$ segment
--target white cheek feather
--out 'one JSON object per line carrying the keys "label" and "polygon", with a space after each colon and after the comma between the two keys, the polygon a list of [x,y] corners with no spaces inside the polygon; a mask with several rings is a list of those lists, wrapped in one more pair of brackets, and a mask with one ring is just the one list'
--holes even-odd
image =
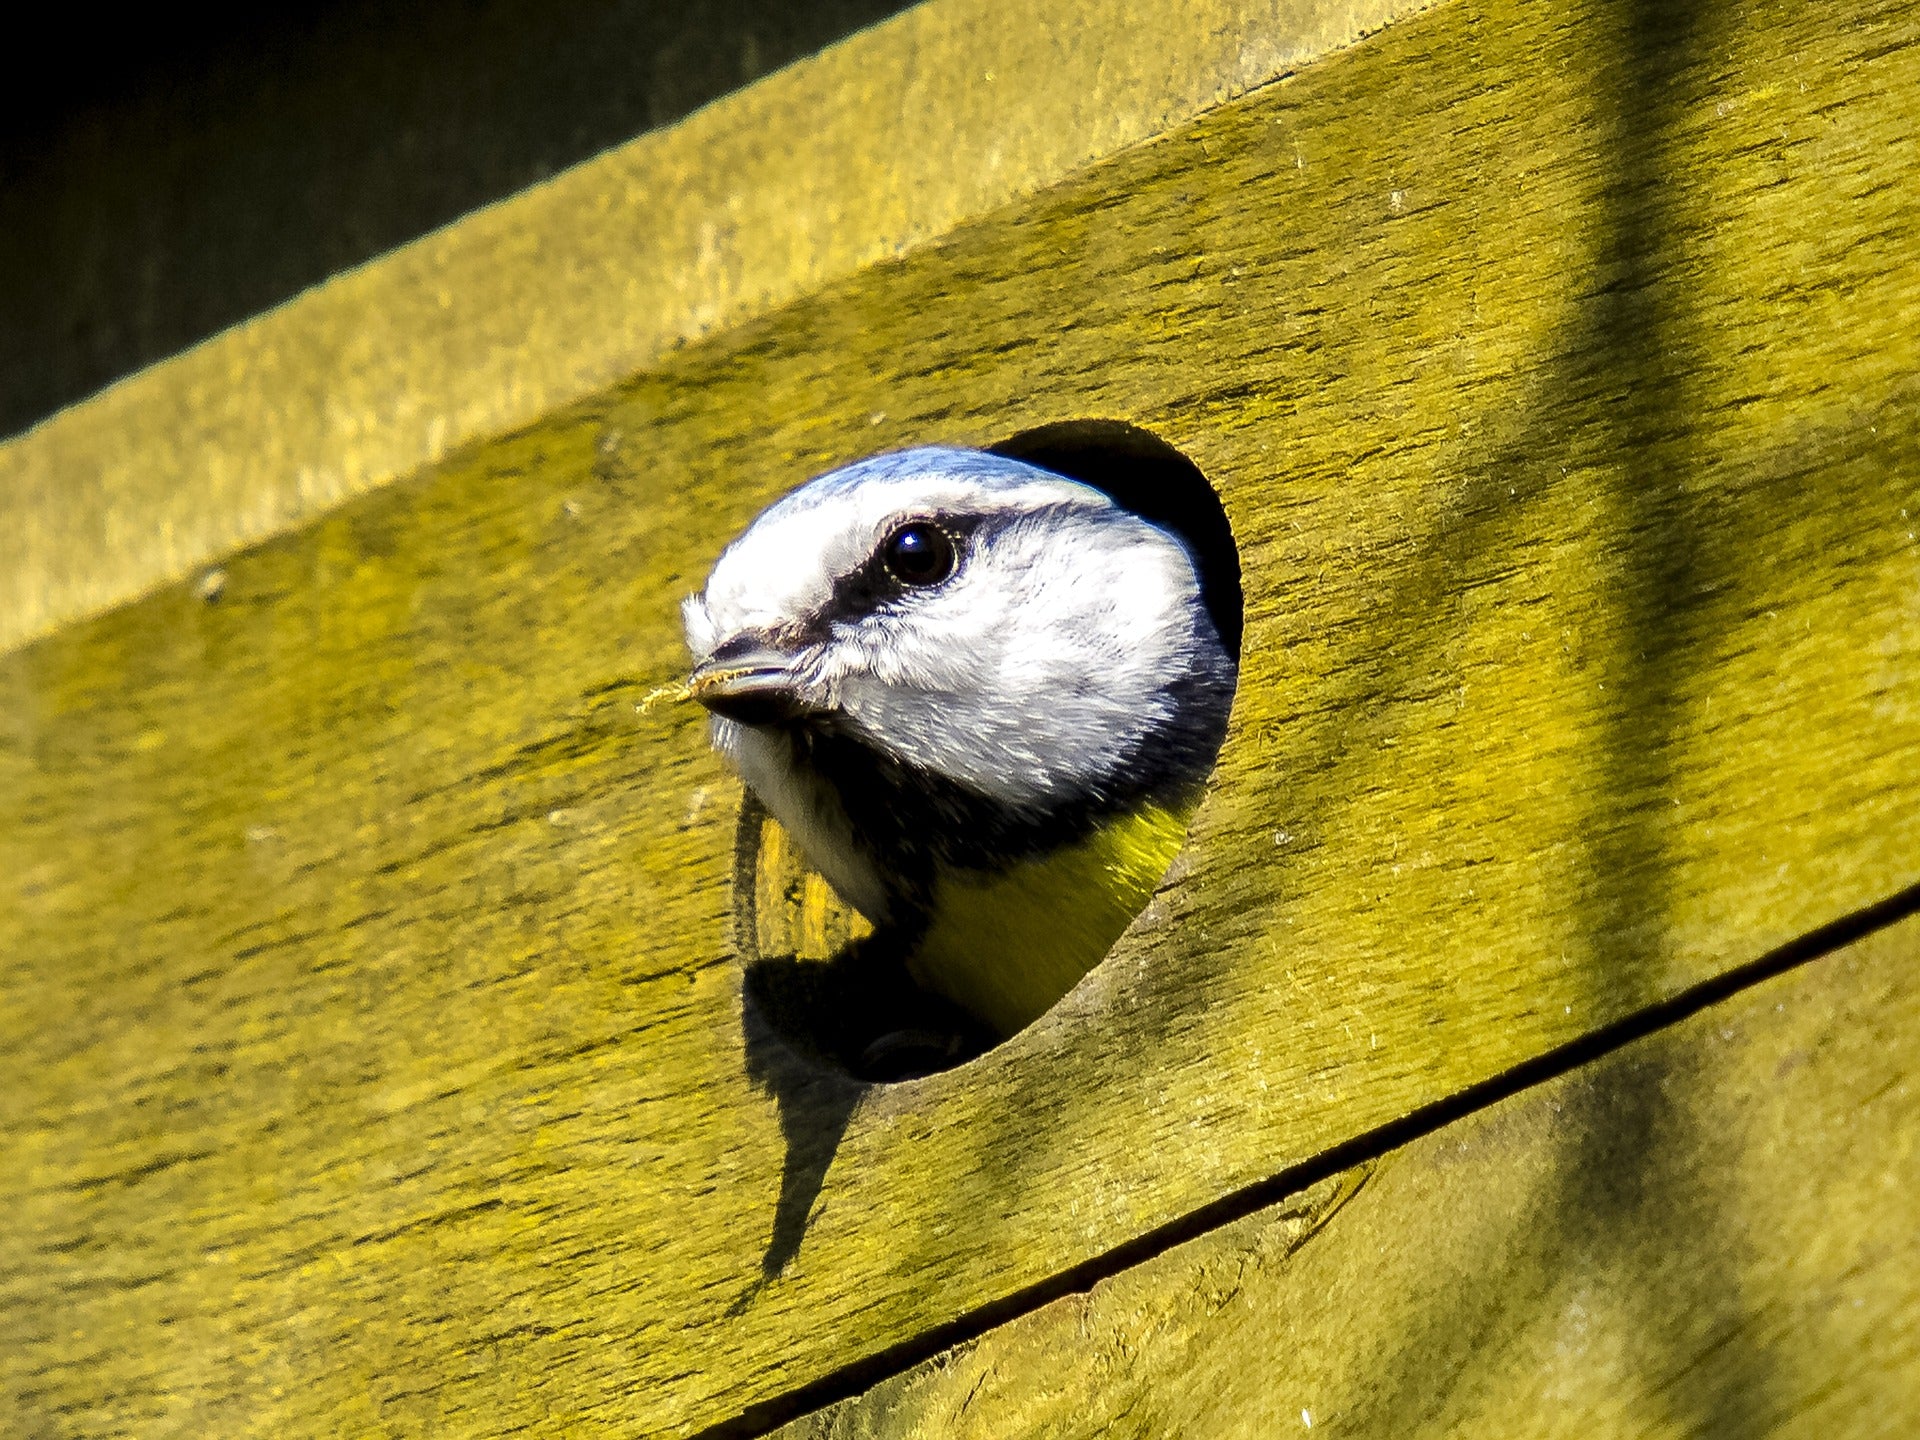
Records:
{"label": "white cheek feather", "polygon": [[1199,604],[1191,563],[1176,541],[1134,517],[1113,515],[1049,517],[1050,523],[1016,525],[969,555],[964,572],[950,588],[861,626],[860,644],[833,647],[825,663],[841,663],[841,697],[862,730],[903,757],[1012,805],[1041,806],[1098,785],[1165,716],[1167,678],[1180,673],[1195,642],[1193,616]]}
{"label": "white cheek feather", "polygon": [[722,637],[717,634],[704,595],[694,595],[686,598],[682,603],[683,630],[689,652],[698,660],[703,660],[713,652]]}
{"label": "white cheek feather", "polygon": [[808,860],[847,902],[876,924],[888,918],[888,889],[856,842],[839,800],[822,782],[795,765],[792,746],[785,735],[750,728],[716,716],[711,727],[713,744],[733,765],[743,782],[791,835]]}

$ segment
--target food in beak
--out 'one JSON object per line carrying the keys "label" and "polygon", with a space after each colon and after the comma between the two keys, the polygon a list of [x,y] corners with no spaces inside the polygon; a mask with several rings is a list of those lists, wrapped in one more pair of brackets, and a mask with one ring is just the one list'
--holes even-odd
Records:
{"label": "food in beak", "polygon": [[695,668],[688,680],[689,696],[717,715],[748,725],[777,725],[801,718],[812,710],[802,697],[788,657],[767,649],[742,650],[731,644],[720,646],[710,658]]}

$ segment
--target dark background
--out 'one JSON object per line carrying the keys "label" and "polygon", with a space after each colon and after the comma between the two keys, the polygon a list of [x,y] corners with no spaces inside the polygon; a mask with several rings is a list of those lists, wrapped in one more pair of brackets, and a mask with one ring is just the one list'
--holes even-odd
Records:
{"label": "dark background", "polygon": [[0,68],[0,437],[25,429],[51,412],[328,277],[647,130],[670,123],[713,99],[906,7],[904,0],[419,0],[408,3],[296,3],[272,7],[182,4],[102,18],[84,5],[40,12],[40,40],[10,44]]}

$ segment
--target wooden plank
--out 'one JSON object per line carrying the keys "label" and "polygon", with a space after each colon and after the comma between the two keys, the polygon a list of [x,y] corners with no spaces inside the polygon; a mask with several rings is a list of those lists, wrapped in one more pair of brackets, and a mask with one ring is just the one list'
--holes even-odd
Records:
{"label": "wooden plank", "polygon": [[896,1436],[1338,1436],[1417,1437],[1906,1436],[1920,1394],[1920,921],[1913,920],[1771,981],[1549,1084],[1531,1089],[1263,1212],[1182,1246],[778,1432],[786,1440],[875,1440]]}
{"label": "wooden plank", "polygon": [[916,245],[1322,56],[1431,0],[1190,0],[1145,11],[1126,0],[1064,0],[1039,12],[990,0],[942,0],[917,7],[664,130],[647,135],[318,287],[0,445],[0,492],[12,523],[0,529],[0,651],[179,579],[245,545],[296,528],[346,500],[624,381],[680,344],[776,307]]}
{"label": "wooden plank", "polygon": [[[0,1241],[0,1401],[33,1425],[290,1432],[589,1426],[681,1433],[727,1420],[1697,982],[1912,882],[1920,871],[1916,341],[1916,7],[1719,7],[1637,27],[1597,3],[1439,9],[918,253],[673,358],[656,372],[235,559],[214,603],[182,585],[20,652],[0,665],[0,1113],[12,1223]],[[1048,419],[1131,417],[1181,445],[1218,482],[1239,536],[1249,592],[1246,661],[1234,727],[1184,861],[1119,951],[1040,1025],[966,1069],[869,1092],[792,1067],[742,1023],[730,888],[737,796],[689,716],[637,718],[632,701],[681,666],[674,604],[753,511],[801,476],[868,450],[925,438],[984,443]]]}

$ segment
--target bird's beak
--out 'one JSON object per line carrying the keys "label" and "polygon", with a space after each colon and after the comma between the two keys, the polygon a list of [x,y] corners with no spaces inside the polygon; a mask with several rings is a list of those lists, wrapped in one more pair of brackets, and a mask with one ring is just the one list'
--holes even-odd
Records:
{"label": "bird's beak", "polygon": [[692,697],[714,714],[748,725],[770,725],[791,722],[812,713],[818,708],[806,701],[790,655],[759,645],[743,645],[735,640],[719,647],[709,658],[694,668],[687,683]]}

